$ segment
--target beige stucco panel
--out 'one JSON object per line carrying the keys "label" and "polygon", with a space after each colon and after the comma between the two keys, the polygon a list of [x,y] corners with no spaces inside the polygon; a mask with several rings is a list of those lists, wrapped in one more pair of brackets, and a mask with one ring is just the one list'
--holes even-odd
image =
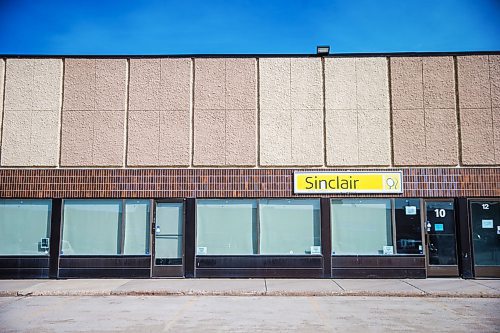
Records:
{"label": "beige stucco panel", "polygon": [[500,166],[500,108],[493,108],[493,125],[494,143],[495,159],[495,163]]}
{"label": "beige stucco panel", "polygon": [[198,166],[225,166],[225,160],[225,110],[194,110],[194,148],[193,165]]}
{"label": "beige stucco panel", "polygon": [[423,83],[422,60],[420,57],[390,57],[391,77],[391,83],[392,103],[393,109],[404,109],[408,110],[413,109],[423,109]]}
{"label": "beige stucco panel", "polygon": [[[4,97],[3,99],[4,93],[3,95],[4,89],[4,85],[5,67],[5,63],[3,59],[0,59],[0,122],[3,118],[3,103]],[[1,131],[2,127],[2,123],[0,123],[0,148],[1,146],[2,138]]]}
{"label": "beige stucco panel", "polygon": [[291,78],[290,82],[291,88],[291,109],[299,110],[306,109],[323,109],[323,88],[322,67],[321,58],[291,58]]}
{"label": "beige stucco panel", "polygon": [[96,87],[95,106],[95,110],[99,111],[122,110],[126,110],[127,100],[128,63],[126,59],[96,59],[96,79],[95,83]]}
{"label": "beige stucco panel", "polygon": [[357,108],[362,110],[371,109],[389,109],[388,71],[387,60],[385,57],[379,57],[375,58],[356,58],[356,76],[357,92],[356,96],[357,104]]}
{"label": "beige stucco panel", "polygon": [[191,136],[190,131],[191,121],[189,112],[181,111],[160,111],[159,155],[158,160],[160,166],[189,166],[191,151]]}
{"label": "beige stucco panel", "polygon": [[457,125],[456,112],[454,108],[450,109],[425,109],[425,116],[426,138],[426,165],[449,165],[454,166],[458,165],[458,130]]}
{"label": "beige stucco panel", "polygon": [[160,97],[161,79],[160,75],[161,71],[160,59],[130,59],[130,71],[129,94],[129,110],[158,111],[160,103],[159,101]]}
{"label": "beige stucco panel", "polygon": [[412,109],[410,110],[393,110],[393,135],[394,165],[411,166],[426,165],[426,147],[425,118],[423,109]]}
{"label": "beige stucco panel", "polygon": [[6,66],[5,99],[5,110],[33,111],[37,110],[42,111],[50,111],[60,109],[61,99],[62,60],[58,59],[8,59]]}
{"label": "beige stucco panel", "polygon": [[225,104],[227,110],[247,110],[256,109],[257,105],[257,76],[256,59],[251,58],[247,59],[226,59],[226,81]]}
{"label": "beige stucco panel", "polygon": [[462,163],[465,165],[491,165],[495,164],[493,122],[491,109],[460,109],[460,120],[462,144]]}
{"label": "beige stucco panel", "polygon": [[358,164],[358,131],[357,110],[326,110],[326,143],[327,165],[330,166],[353,166]]}
{"label": "beige stucco panel", "polygon": [[31,140],[31,133],[32,111],[14,111],[6,110],[4,114],[3,123],[3,135],[1,151],[1,166],[30,166],[31,154],[31,148],[30,144]]}
{"label": "beige stucco panel", "polygon": [[257,143],[256,126],[256,120],[257,116],[255,108],[251,110],[228,110],[226,113],[226,166],[256,166],[256,147]]}
{"label": "beige stucco panel", "polygon": [[326,108],[330,110],[335,109],[355,110],[357,105],[356,100],[356,62],[355,58],[325,58],[325,100]]}
{"label": "beige stucco panel", "polygon": [[203,58],[194,60],[195,72],[194,95],[194,105],[195,109],[199,109],[216,110],[225,109],[225,59],[221,58],[213,58],[205,59]]}
{"label": "beige stucco panel", "polygon": [[88,111],[95,110],[95,96],[96,92],[95,77],[95,59],[66,59],[65,62],[64,87],[64,93],[63,110]]}
{"label": "beige stucco panel", "polygon": [[189,110],[192,102],[192,61],[188,58],[181,58],[177,59],[161,59],[161,79],[160,102],[160,110]]}
{"label": "beige stucco panel", "polygon": [[291,108],[291,87],[290,83],[291,77],[290,73],[291,63],[291,59],[287,58],[259,58],[259,90],[260,108],[263,110],[282,110]]}
{"label": "beige stucco panel", "polygon": [[487,55],[481,56],[476,55],[474,56],[457,56],[458,74],[459,104],[462,109],[467,108],[471,108],[475,109],[480,108],[490,108],[491,106],[490,84],[489,77],[489,64]]}
{"label": "beige stucco panel", "polygon": [[452,57],[423,57],[423,74],[424,78],[423,82],[424,88],[424,104],[425,108],[438,108],[442,109],[446,108],[450,109],[455,107],[455,80],[454,63]]}
{"label": "beige stucco panel", "polygon": [[500,55],[489,55],[490,75],[491,93],[492,103],[492,107],[500,107]]}
{"label": "beige stucco panel", "polygon": [[157,166],[159,163],[159,138],[160,128],[159,111],[130,111],[128,115],[127,152],[127,165],[132,166]]}
{"label": "beige stucco panel", "polygon": [[307,109],[303,110],[291,110],[292,120],[292,144],[291,153],[292,165],[297,166],[320,166],[324,165],[324,147],[323,143],[324,139],[323,124],[323,109]]}
{"label": "beige stucco panel", "polygon": [[32,114],[31,137],[31,151],[30,166],[57,166],[59,162],[59,135],[60,131],[59,127],[60,117],[60,111],[33,111]]}
{"label": "beige stucco panel", "polygon": [[121,111],[97,111],[92,114],[94,119],[93,144],[93,166],[123,166],[124,162],[125,132],[124,124],[125,122],[125,114]]}
{"label": "beige stucco panel", "polygon": [[359,159],[359,165],[379,166],[387,166],[391,164],[390,123],[390,113],[388,108],[384,110],[358,110],[358,125]]}
{"label": "beige stucco panel", "polygon": [[64,112],[64,110],[62,115],[61,146],[61,166],[92,166],[93,144],[93,130],[94,124],[92,115],[94,111],[80,111]]}
{"label": "beige stucco panel", "polygon": [[273,111],[269,110],[261,110],[260,115],[260,164],[266,166],[287,166],[292,164],[291,151],[292,140],[291,135],[292,131],[291,114],[289,110],[278,109]]}

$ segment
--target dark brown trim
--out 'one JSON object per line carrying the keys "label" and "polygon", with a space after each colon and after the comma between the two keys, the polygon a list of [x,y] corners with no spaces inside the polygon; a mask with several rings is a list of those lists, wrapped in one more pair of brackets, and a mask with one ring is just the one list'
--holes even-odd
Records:
{"label": "dark brown trim", "polygon": [[184,276],[187,278],[191,278],[195,277],[195,254],[196,234],[195,230],[196,212],[196,200],[193,198],[187,198],[185,201],[185,214],[184,227],[185,225],[184,234]]}
{"label": "dark brown trim", "polygon": [[330,278],[332,270],[332,263],[330,259],[332,250],[331,247],[331,218],[330,203],[330,199],[326,198],[320,199],[321,215],[321,228],[320,226],[321,234],[321,250],[323,258],[323,278]]}
{"label": "dark brown trim", "polygon": [[499,278],[500,276],[500,266],[475,266],[475,277],[478,278]]}
{"label": "dark brown trim", "polygon": [[50,259],[49,256],[0,256],[0,278],[6,279],[9,278],[49,278],[49,263]]}
{"label": "dark brown trim", "polygon": [[470,279],[474,277],[474,270],[472,249],[471,236],[471,230],[469,220],[469,204],[467,198],[455,198],[455,204],[457,227],[456,233],[457,241],[457,248],[458,260],[460,276],[465,279]]}
{"label": "dark brown trim", "polygon": [[50,237],[50,249],[49,272],[49,278],[58,278],[59,262],[60,249],[61,239],[61,229],[62,207],[62,199],[53,199],[51,207],[51,214]]}

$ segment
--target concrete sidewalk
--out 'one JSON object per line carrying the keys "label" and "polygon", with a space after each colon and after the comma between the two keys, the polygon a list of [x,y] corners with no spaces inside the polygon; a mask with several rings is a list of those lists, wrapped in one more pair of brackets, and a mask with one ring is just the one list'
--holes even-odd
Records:
{"label": "concrete sidewalk", "polygon": [[500,298],[500,280],[469,280],[441,278],[437,279],[80,279],[58,280],[0,280],[0,296],[94,296],[131,295],[136,296],[157,295],[161,296],[178,295],[257,296],[388,296],[411,297],[477,297]]}

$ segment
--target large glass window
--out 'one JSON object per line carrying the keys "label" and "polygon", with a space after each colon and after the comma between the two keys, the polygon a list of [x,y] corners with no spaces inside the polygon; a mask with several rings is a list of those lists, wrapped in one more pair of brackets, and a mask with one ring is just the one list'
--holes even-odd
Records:
{"label": "large glass window", "polygon": [[110,255],[125,254],[132,255],[149,254],[149,202],[145,200],[65,200],[64,204],[61,255]]}
{"label": "large glass window", "polygon": [[257,206],[255,200],[199,200],[197,206],[197,247],[196,251],[198,255],[210,254],[217,255],[249,255],[257,253],[257,230],[256,228],[257,218],[256,210]]}
{"label": "large glass window", "polygon": [[155,242],[155,265],[182,264],[183,226],[183,203],[161,202],[156,204],[156,219]]}
{"label": "large glass window", "polygon": [[331,202],[331,214],[332,226],[331,230],[332,238],[332,254],[341,255],[370,255],[393,254],[393,249],[391,217],[391,201],[388,199],[333,199]]}
{"label": "large glass window", "polygon": [[0,255],[48,255],[49,251],[50,223],[51,215],[51,200],[8,200],[0,200]]}
{"label": "large glass window", "polygon": [[320,245],[320,207],[319,200],[286,200],[277,199],[273,200],[260,200],[259,205],[260,239],[260,254],[321,254]]}
{"label": "large glass window", "polygon": [[474,261],[476,265],[495,266],[500,266],[500,201],[475,201],[470,203],[471,211],[472,237],[473,241]]}
{"label": "large glass window", "polygon": [[420,199],[399,199],[399,198],[395,200],[395,213],[396,235],[396,246],[398,254],[423,254],[423,250],[421,222],[421,218]]}

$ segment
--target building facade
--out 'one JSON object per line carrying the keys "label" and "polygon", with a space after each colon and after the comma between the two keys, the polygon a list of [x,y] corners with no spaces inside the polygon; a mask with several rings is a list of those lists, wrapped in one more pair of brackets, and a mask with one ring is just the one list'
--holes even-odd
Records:
{"label": "building facade", "polygon": [[487,52],[446,54],[390,54],[315,56],[75,57],[5,57],[0,60],[1,131],[0,168],[0,278],[155,277],[348,277],[352,278],[454,276],[466,278],[500,277],[500,53]]}

